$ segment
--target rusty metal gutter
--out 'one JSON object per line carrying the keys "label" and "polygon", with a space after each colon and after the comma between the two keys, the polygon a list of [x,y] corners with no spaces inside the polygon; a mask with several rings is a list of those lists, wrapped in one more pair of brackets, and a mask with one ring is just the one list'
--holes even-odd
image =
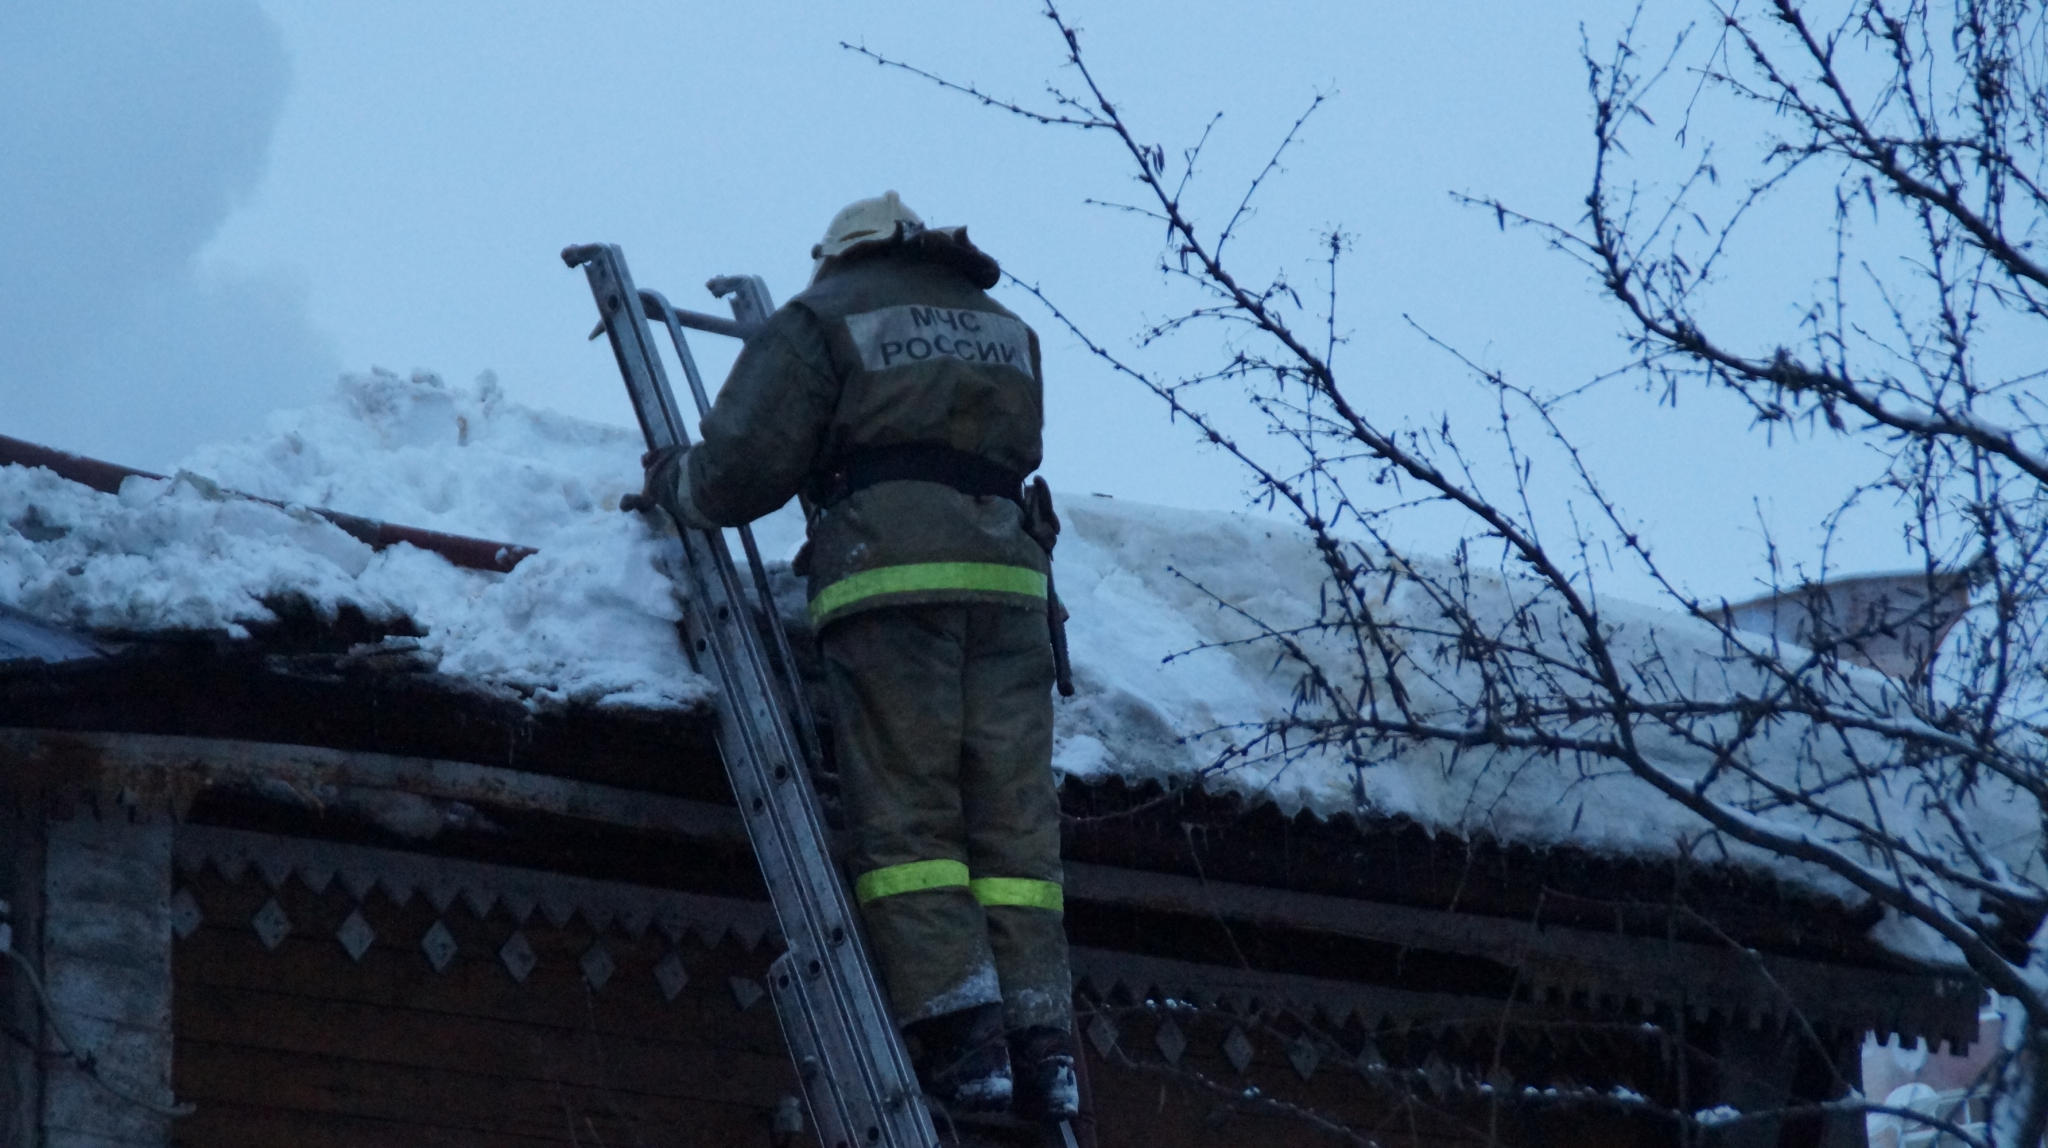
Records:
{"label": "rusty metal gutter", "polygon": [[[378,551],[403,542],[440,555],[456,566],[501,573],[508,572],[536,549],[512,543],[468,537],[380,521],[323,508],[305,508]],[[132,477],[162,481],[167,476],[79,455],[0,435],[0,464],[47,468],[63,478],[109,494],[118,493],[124,481]],[[231,495],[284,509],[284,503],[228,490]]]}

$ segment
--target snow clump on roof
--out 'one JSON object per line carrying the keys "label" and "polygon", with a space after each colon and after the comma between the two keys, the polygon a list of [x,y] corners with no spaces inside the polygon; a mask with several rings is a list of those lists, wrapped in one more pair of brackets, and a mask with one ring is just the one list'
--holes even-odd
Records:
{"label": "snow clump on roof", "polygon": [[[373,374],[345,376],[328,402],[311,409],[278,413],[263,435],[198,451],[167,481],[129,479],[118,495],[103,494],[36,468],[0,467],[0,583],[0,601],[51,621],[97,631],[213,630],[239,637],[276,617],[267,602],[296,596],[328,615],[352,605],[374,621],[411,620],[444,673],[515,690],[537,705],[568,701],[642,708],[700,705],[711,688],[689,668],[674,629],[681,612],[663,565],[678,548],[637,516],[617,512],[618,498],[640,486],[636,433],[504,402],[489,375],[472,388],[449,387],[432,375]],[[505,575],[457,568],[439,556],[402,544],[379,553],[302,507],[318,506],[397,523],[536,546],[542,550]],[[223,494],[224,487],[287,504],[285,509]]]}

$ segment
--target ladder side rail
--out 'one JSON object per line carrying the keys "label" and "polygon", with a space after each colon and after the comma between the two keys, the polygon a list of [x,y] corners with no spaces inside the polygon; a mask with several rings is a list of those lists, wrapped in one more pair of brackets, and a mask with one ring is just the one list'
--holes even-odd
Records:
{"label": "ladder side rail", "polygon": [[[684,531],[686,566],[700,610],[692,611],[692,647],[726,691],[727,704],[720,707],[721,749],[739,797],[791,956],[800,956],[816,977],[825,963],[807,954],[826,952],[823,936],[846,942],[845,914],[821,903],[844,899],[834,871],[826,880],[815,862],[823,832],[808,801],[788,799],[792,791],[808,796],[788,742],[788,732],[764,686],[756,644],[739,624],[737,575],[718,533]],[[861,1025],[859,1015],[827,1016],[822,1050],[826,1070],[809,1078],[807,1090],[820,1131],[864,1129],[875,1142],[887,1093],[886,1083],[871,1078],[870,1064],[832,1023]],[[636,321],[615,342],[615,349],[638,368],[627,373],[637,404],[647,402],[654,381],[666,382],[659,359],[651,353],[651,334]],[[817,1026],[820,1016],[785,1018],[785,1029]],[[633,292],[620,267],[612,269],[612,282],[629,298]],[[834,996],[832,1012],[864,1012]],[[688,443],[679,421],[671,425],[671,442]],[[849,1095],[849,1084],[862,1085],[866,1096]],[[658,403],[665,413],[674,412],[670,403]]]}
{"label": "ladder side rail", "polygon": [[[788,720],[778,704],[765,654],[747,616],[738,576],[720,531],[681,531],[693,608],[685,614],[691,656],[724,687],[728,703],[719,707],[719,745],[774,904],[788,952],[777,962],[805,991],[787,998],[808,1001],[797,1015],[781,1015],[793,1047],[815,1047],[820,1064],[804,1078],[814,1120],[825,1143],[853,1148],[924,1148],[937,1142],[885,1000],[876,981],[826,838]],[[565,250],[565,262],[584,265],[622,373],[651,446],[689,441],[641,310],[623,304],[637,297],[618,247],[595,246]]]}
{"label": "ladder side rail", "polygon": [[777,1012],[793,1052],[814,1045],[820,1066],[803,1081],[823,1143],[837,1145],[929,1145],[914,1126],[891,1128],[911,1120],[928,1122],[909,1082],[913,1079],[870,966],[816,813],[799,753],[791,741],[769,686],[757,643],[745,658],[751,627],[745,620],[736,572],[727,553],[707,546],[691,552],[693,583],[705,593],[720,583],[729,591],[703,621],[716,640],[697,642],[727,692],[722,710],[734,711],[729,725],[745,731],[720,737],[720,746],[741,745],[741,753],[726,752],[734,787],[788,946],[773,975],[775,981],[796,974],[805,992],[777,999],[802,1003],[804,1012]]}
{"label": "ladder side rail", "polygon": [[607,244],[564,250],[565,262],[576,256],[585,270],[600,310],[601,321],[649,450],[688,444],[688,434],[645,323],[627,322],[627,300],[636,297],[621,255],[613,262],[604,255],[617,255],[617,248]]}
{"label": "ladder side rail", "polygon": [[744,275],[716,277],[706,282],[706,289],[715,297],[732,296],[729,303],[737,323],[752,327],[765,323],[774,311],[772,298],[763,279],[758,276]]}
{"label": "ladder side rail", "polygon": [[[742,544],[773,645],[772,651],[779,664],[784,680],[784,700],[791,709],[799,741],[812,768],[822,772],[825,762],[814,714],[789,639],[782,626],[765,565],[751,528],[743,525],[735,529]],[[700,418],[707,417],[712,404],[682,330],[679,313],[659,291],[643,290],[639,292],[648,313],[659,313],[669,333],[693,395]]]}

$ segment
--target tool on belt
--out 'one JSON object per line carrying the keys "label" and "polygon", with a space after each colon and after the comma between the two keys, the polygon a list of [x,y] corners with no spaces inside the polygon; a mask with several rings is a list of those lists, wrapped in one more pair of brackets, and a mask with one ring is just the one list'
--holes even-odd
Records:
{"label": "tool on belt", "polygon": [[1048,559],[1047,576],[1047,604],[1048,622],[1055,663],[1055,678],[1058,691],[1062,697],[1071,697],[1075,693],[1068,650],[1065,624],[1069,616],[1056,591],[1053,578],[1051,557],[1061,527],[1053,506],[1051,493],[1043,476],[1036,476],[1023,492],[1024,529],[1045,550]]}

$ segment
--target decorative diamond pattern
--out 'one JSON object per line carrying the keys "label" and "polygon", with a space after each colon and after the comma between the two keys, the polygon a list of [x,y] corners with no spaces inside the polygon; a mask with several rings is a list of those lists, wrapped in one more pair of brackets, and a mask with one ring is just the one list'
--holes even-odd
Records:
{"label": "decorative diamond pattern", "polygon": [[1354,1063],[1355,1067],[1363,1075],[1372,1076],[1386,1069],[1386,1063],[1374,1040],[1369,1036],[1364,1039]]}
{"label": "decorative diamond pattern", "polygon": [[1254,1048],[1241,1026],[1234,1025],[1224,1041],[1223,1052],[1235,1070],[1241,1075],[1245,1074],[1253,1058]]}
{"label": "decorative diamond pattern", "polygon": [[274,950],[291,932],[291,922],[274,897],[267,900],[251,921],[259,938],[268,950]]}
{"label": "decorative diamond pattern", "polygon": [[421,947],[434,971],[442,973],[457,954],[459,946],[453,934],[442,921],[436,920],[422,938]]}
{"label": "decorative diamond pattern", "polygon": [[378,883],[393,906],[402,909],[410,902],[415,890],[413,882],[403,873],[387,873],[379,875]]}
{"label": "decorative diamond pattern", "polygon": [[358,911],[352,911],[337,931],[336,936],[352,960],[359,962],[375,940],[375,932]]}
{"label": "decorative diamond pattern", "polygon": [[1290,1063],[1304,1081],[1310,1081],[1320,1065],[1321,1052],[1317,1045],[1303,1034],[1297,1037],[1288,1044],[1287,1053]]}
{"label": "decorative diamond pattern", "polygon": [[579,964],[586,980],[593,989],[602,989],[616,971],[615,962],[602,942],[594,942],[582,955]]}
{"label": "decorative diamond pattern", "polygon": [[472,886],[462,890],[462,897],[473,915],[480,921],[488,916],[497,899],[496,892],[486,887]]}
{"label": "decorative diamond pattern", "polygon": [[689,976],[679,953],[671,952],[655,966],[655,977],[665,999],[672,1002],[687,985],[689,981]]}
{"label": "decorative diamond pattern", "polygon": [[1116,1026],[1104,1013],[1096,1012],[1088,1027],[1087,1035],[1101,1056],[1108,1057],[1116,1047],[1119,1034]]}
{"label": "decorative diamond pattern", "polygon": [[1187,1047],[1186,1037],[1174,1019],[1168,1016],[1160,1026],[1155,1036],[1155,1043],[1169,1065],[1177,1066]]}
{"label": "decorative diamond pattern", "polygon": [[557,929],[566,928],[575,910],[574,904],[565,897],[551,896],[541,902],[540,907],[545,919]]}
{"label": "decorative diamond pattern", "polygon": [[358,904],[362,903],[376,884],[376,874],[372,871],[365,869],[343,870],[339,875],[342,884]]}
{"label": "decorative diamond pattern", "polygon": [[274,891],[280,889],[293,872],[290,861],[280,857],[262,856],[256,859],[255,865],[259,875],[266,885]]}
{"label": "decorative diamond pattern", "polygon": [[[264,948],[283,953],[285,941],[306,942],[309,957],[324,947],[323,933],[362,964],[380,944],[403,962],[407,938],[436,971],[453,973],[456,962],[498,959],[530,983],[544,959],[609,990],[611,979],[646,976],[612,946],[637,938],[668,937],[647,967],[659,966],[677,944],[685,946],[655,979],[665,995],[708,991],[697,979],[687,940],[695,935],[719,944],[735,939],[755,952],[779,937],[768,914],[699,905],[688,896],[378,849],[196,827],[176,842],[171,896],[160,904],[172,938],[196,939],[201,928],[251,928]],[[223,908],[201,893],[215,873],[242,886],[259,910]],[[513,931],[563,919],[571,937],[544,936],[576,946],[559,953],[529,934],[523,946],[510,941]],[[497,947],[455,917],[464,910],[494,924],[501,909],[515,920],[496,932]],[[408,912],[418,904],[425,921],[408,928],[373,914],[372,901]],[[1165,1014],[1153,1013],[1149,1027],[1156,1027]],[[532,949],[531,968],[519,950]],[[600,940],[605,952],[588,952]],[[768,997],[766,977],[756,977]],[[753,995],[741,989],[736,1001]]]}
{"label": "decorative diamond pattern", "polygon": [[672,943],[680,943],[685,930],[689,924],[679,908],[672,905],[662,906],[656,915],[655,924]]}
{"label": "decorative diamond pattern", "polygon": [[1433,1094],[1440,1098],[1448,1097],[1455,1079],[1453,1071],[1438,1053],[1432,1052],[1422,1067],[1421,1072],[1426,1083]]}
{"label": "decorative diamond pattern", "polygon": [[738,1008],[745,1012],[761,999],[765,991],[759,983],[749,978],[739,977],[730,977],[729,986]]}
{"label": "decorative diamond pattern", "polygon": [[522,931],[515,931],[499,952],[499,957],[516,982],[523,983],[537,964],[537,956]]}
{"label": "decorative diamond pattern", "polygon": [[188,888],[180,888],[170,902],[171,920],[176,935],[181,939],[188,938],[203,922],[203,914]]}
{"label": "decorative diamond pattern", "polygon": [[423,887],[424,894],[437,913],[444,914],[460,893],[460,884],[455,880],[437,877],[429,880]]}
{"label": "decorative diamond pattern", "polygon": [[298,877],[308,890],[317,895],[325,892],[335,879],[336,873],[333,867],[316,862],[301,862],[297,868]]}

